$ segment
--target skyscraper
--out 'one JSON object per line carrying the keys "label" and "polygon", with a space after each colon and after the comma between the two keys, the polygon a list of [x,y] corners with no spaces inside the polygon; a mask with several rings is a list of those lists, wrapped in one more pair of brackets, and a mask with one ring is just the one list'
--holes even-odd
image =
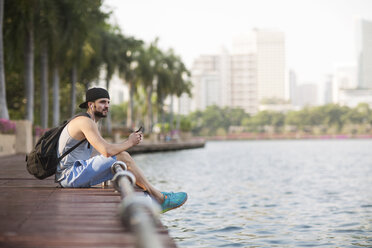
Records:
{"label": "skyscraper", "polygon": [[368,21],[362,19],[357,22],[357,51],[358,73],[358,88],[363,89],[372,89],[372,21]]}
{"label": "skyscraper", "polygon": [[326,75],[324,78],[324,79],[318,87],[318,95],[319,99],[318,104],[323,105],[327,104],[332,103],[333,99],[332,96],[332,85],[333,79],[332,75]]}
{"label": "skyscraper", "polygon": [[359,103],[368,103],[372,108],[372,21],[362,20],[364,19],[357,19],[356,32],[357,64],[356,77],[356,84],[352,84],[353,88],[348,84],[348,80],[337,80],[335,85],[336,93],[338,94],[335,94],[337,98],[334,99],[337,103],[351,107],[355,107]]}
{"label": "skyscraper", "polygon": [[281,100],[285,100],[285,37],[284,33],[276,30],[266,29],[255,29],[248,34],[235,37],[233,41],[233,55],[255,54],[255,64],[254,68],[256,76],[257,92],[258,101],[275,98]]}
{"label": "skyscraper", "polygon": [[339,103],[339,95],[341,90],[343,90],[347,89],[347,90],[356,88],[358,86],[357,83],[357,70],[355,66],[339,66],[337,67],[336,67],[333,74],[332,85],[333,90],[332,95],[332,99],[334,103]]}
{"label": "skyscraper", "polygon": [[258,109],[257,92],[257,87],[256,54],[237,54],[231,55],[223,52],[219,55],[203,55],[195,60],[192,68],[193,96],[194,100],[191,109],[192,111],[197,109],[204,110],[207,106],[214,105],[222,107],[226,106],[236,108],[242,108],[248,113],[252,114],[256,113]]}
{"label": "skyscraper", "polygon": [[261,101],[265,99],[274,99],[272,98],[283,100],[285,99],[285,48],[284,33],[282,32],[271,30],[258,30],[258,29],[254,31],[256,36],[257,48],[257,76],[258,96],[258,100]]}
{"label": "skyscraper", "polygon": [[194,61],[192,69],[192,81],[194,85],[193,90],[194,102],[191,110],[195,110],[197,109],[204,110],[207,106],[214,105],[222,106],[221,97],[221,68],[220,57],[216,55],[203,55]]}
{"label": "skyscraper", "polygon": [[296,88],[298,83],[297,80],[297,76],[295,72],[296,71],[290,70],[289,73],[289,99],[291,100],[291,104],[293,104],[294,105],[296,101],[295,96],[296,98]]}
{"label": "skyscraper", "polygon": [[218,55],[203,55],[195,60],[192,70],[192,81],[194,85],[193,99],[194,97],[194,106],[192,110],[199,109],[204,110],[207,106],[215,104],[222,107],[226,106],[244,109],[247,113],[254,114],[259,110],[260,101],[266,99],[272,99],[285,100],[285,64],[284,33],[277,31],[256,29],[246,35],[237,37],[233,41],[233,51],[230,55],[225,49]]}
{"label": "skyscraper", "polygon": [[256,55],[251,53],[252,54],[235,54],[231,56],[231,79],[230,88],[231,92],[230,97],[231,102],[230,105],[232,107],[236,107],[244,109],[244,111],[251,114],[255,114],[258,109],[258,95],[257,88]]}

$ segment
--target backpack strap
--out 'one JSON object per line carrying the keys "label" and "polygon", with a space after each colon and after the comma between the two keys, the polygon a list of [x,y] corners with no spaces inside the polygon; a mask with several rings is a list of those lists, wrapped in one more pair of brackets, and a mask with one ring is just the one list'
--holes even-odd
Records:
{"label": "backpack strap", "polygon": [[[58,161],[61,161],[64,157],[70,153],[80,145],[88,139],[85,138],[69,149],[64,153],[63,154],[62,156],[58,158]],[[90,118],[90,115],[89,114],[85,112],[86,113],[80,113],[76,115],[69,120],[64,124],[67,124],[64,126],[67,126],[68,123],[73,119],[79,116],[85,116],[89,118]],[[88,144],[90,145],[89,142]]]}
{"label": "backpack strap", "polygon": [[78,143],[69,149],[60,157],[57,159],[60,161],[67,155],[70,153],[85,141],[87,140],[85,139],[82,140]]}

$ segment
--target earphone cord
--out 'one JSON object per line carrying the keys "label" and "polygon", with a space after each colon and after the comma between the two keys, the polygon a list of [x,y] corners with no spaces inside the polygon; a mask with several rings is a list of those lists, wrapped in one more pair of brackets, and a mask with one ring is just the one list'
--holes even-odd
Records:
{"label": "earphone cord", "polygon": [[92,117],[92,118],[95,123],[95,116],[93,110],[93,105],[91,105]]}

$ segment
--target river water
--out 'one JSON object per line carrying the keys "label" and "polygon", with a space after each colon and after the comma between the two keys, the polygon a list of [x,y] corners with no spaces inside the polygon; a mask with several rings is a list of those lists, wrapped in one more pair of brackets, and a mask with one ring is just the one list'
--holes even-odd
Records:
{"label": "river water", "polygon": [[185,205],[178,209],[167,212],[160,217],[169,230],[170,234],[181,248],[210,247],[372,247],[372,140],[284,140],[282,141],[230,141],[208,142],[205,148],[172,152],[136,155],[134,158],[153,184],[158,188],[165,191],[187,191],[189,198]]}

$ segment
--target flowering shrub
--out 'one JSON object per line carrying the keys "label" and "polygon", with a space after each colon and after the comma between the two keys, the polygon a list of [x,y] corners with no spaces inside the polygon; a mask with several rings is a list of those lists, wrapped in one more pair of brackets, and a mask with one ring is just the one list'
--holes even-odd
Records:
{"label": "flowering shrub", "polygon": [[6,119],[0,118],[0,133],[7,134],[14,134],[16,130],[16,126],[15,122],[11,121]]}
{"label": "flowering shrub", "polygon": [[45,132],[49,130],[50,129],[44,129],[39,126],[35,126],[34,131],[35,136],[39,137],[45,133]]}

